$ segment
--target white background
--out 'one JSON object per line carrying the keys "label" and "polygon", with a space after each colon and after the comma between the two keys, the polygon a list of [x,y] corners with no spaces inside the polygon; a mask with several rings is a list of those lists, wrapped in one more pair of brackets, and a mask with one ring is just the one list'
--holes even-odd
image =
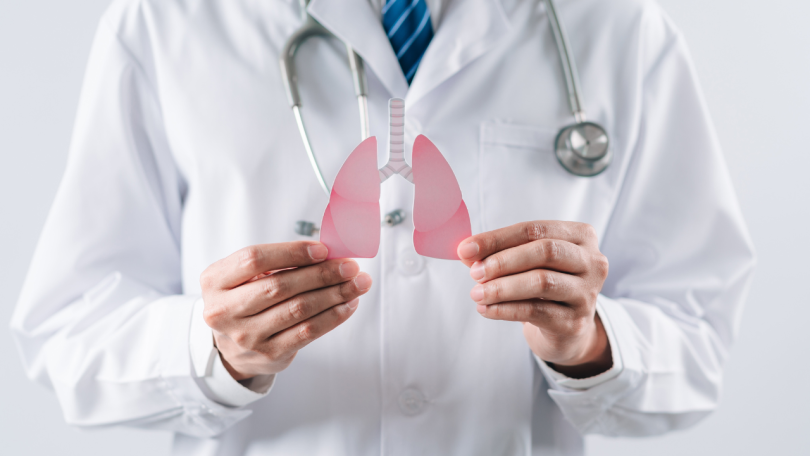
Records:
{"label": "white background", "polygon": [[[810,124],[810,2],[795,0],[664,0],[660,1],[681,28],[691,48],[740,199],[759,254],[759,265],[744,316],[741,335],[727,367],[725,396],[718,411],[694,429],[663,437],[635,440],[589,437],[588,446],[590,455],[810,455],[810,298],[807,290],[810,283]],[[0,378],[0,453],[7,455],[167,455],[171,438],[169,434],[122,429],[82,431],[65,426],[54,394],[26,380],[7,326],[38,237],[63,170],[84,67],[97,21],[109,0],[0,0],[0,359],[4,360]]]}

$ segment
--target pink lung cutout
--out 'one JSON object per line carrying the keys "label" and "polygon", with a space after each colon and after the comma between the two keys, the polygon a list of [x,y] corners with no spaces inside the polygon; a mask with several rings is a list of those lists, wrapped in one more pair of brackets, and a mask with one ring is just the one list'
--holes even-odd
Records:
{"label": "pink lung cutout", "polygon": [[412,157],[413,181],[415,188],[413,219],[415,228],[413,238],[416,252],[424,256],[442,259],[459,260],[456,250],[460,242],[471,235],[471,228],[468,210],[462,198],[461,191],[453,171],[436,146],[423,135],[419,135],[414,141]]}
{"label": "pink lung cutout", "polygon": [[332,189],[329,203],[325,211],[321,225],[320,240],[329,250],[328,259],[339,258],[372,258],[376,256],[380,241],[380,180],[377,165],[377,146],[376,137],[369,137],[356,147],[346,160],[339,171]]}

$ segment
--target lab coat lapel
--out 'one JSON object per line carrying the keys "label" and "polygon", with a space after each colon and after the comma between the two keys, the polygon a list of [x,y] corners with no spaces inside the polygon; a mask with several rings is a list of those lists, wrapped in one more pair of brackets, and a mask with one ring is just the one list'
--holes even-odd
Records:
{"label": "lab coat lapel", "polygon": [[353,47],[355,51],[363,58],[367,67],[372,70],[393,97],[404,98],[408,91],[408,85],[397,60],[396,56],[384,30],[379,16],[372,8],[367,0],[312,0],[308,8],[309,13],[320,23],[336,36]]}
{"label": "lab coat lapel", "polygon": [[406,106],[411,107],[420,99],[490,49],[493,44],[510,29],[510,24],[499,0],[455,0],[448,4],[441,23],[421,62],[406,98]]}

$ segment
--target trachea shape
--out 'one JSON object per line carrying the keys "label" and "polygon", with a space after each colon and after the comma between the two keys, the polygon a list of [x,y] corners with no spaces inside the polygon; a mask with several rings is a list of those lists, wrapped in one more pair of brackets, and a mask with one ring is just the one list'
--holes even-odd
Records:
{"label": "trachea shape", "polygon": [[390,127],[389,134],[390,140],[389,161],[382,169],[377,170],[376,152],[377,144],[375,136],[368,138],[355,148],[341,168],[334,184],[321,226],[320,239],[329,249],[328,258],[372,258],[378,253],[380,238],[380,213],[379,200],[381,183],[396,174],[415,184],[413,219],[415,228],[413,235],[415,250],[421,255],[441,259],[458,260],[456,249],[460,242],[471,235],[469,214],[453,171],[436,146],[423,135],[419,135],[414,142],[412,158],[413,168],[404,161],[404,101],[392,98],[389,102]]}
{"label": "trachea shape", "polygon": [[379,170],[380,176],[380,181],[383,182],[393,175],[398,174],[413,184],[412,169],[406,162],[404,156],[404,101],[400,99],[394,98],[389,101],[389,158],[387,163]]}

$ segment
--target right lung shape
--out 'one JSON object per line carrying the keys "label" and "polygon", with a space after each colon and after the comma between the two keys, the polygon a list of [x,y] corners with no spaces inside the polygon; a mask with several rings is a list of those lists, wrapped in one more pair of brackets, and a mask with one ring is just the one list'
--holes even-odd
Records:
{"label": "right lung shape", "polygon": [[423,135],[419,135],[414,141],[412,157],[413,181],[415,188],[413,219],[415,228],[413,235],[415,251],[421,255],[440,259],[459,260],[456,251],[461,241],[471,236],[471,226],[468,210],[462,198],[462,194],[456,178],[449,164],[435,145]]}
{"label": "right lung shape", "polygon": [[369,137],[354,149],[339,171],[332,189],[329,203],[325,211],[321,225],[320,240],[329,250],[328,259],[339,258],[374,258],[378,252],[380,240],[380,180],[377,165],[377,146],[376,137]]}

